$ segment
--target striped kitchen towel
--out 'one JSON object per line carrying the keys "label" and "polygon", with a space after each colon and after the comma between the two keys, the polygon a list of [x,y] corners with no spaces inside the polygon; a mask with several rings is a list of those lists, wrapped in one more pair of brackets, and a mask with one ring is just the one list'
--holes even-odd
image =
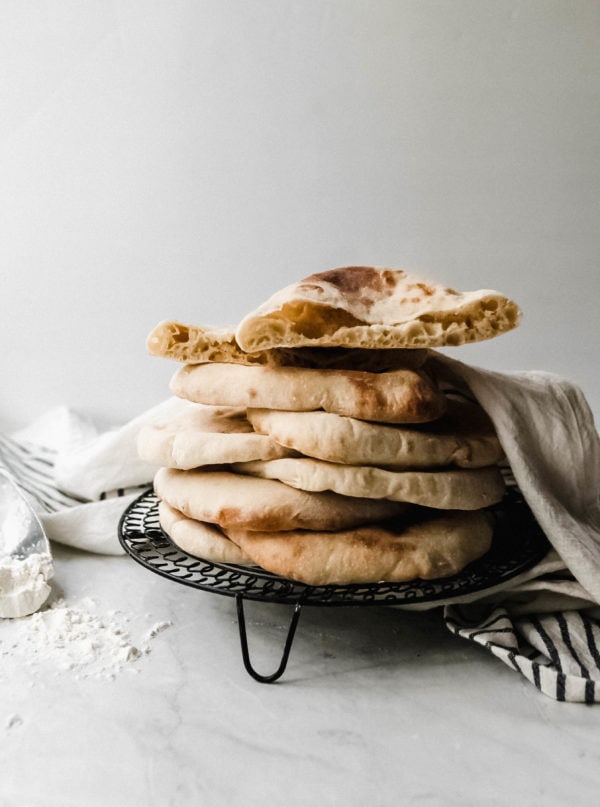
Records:
{"label": "striped kitchen towel", "polygon": [[534,614],[518,617],[512,616],[505,607],[489,605],[485,611],[471,606],[449,605],[444,608],[444,622],[452,633],[481,645],[510,667],[524,676],[544,694],[556,700],[592,704],[600,702],[600,609],[595,607],[578,610],[571,609],[544,614]]}
{"label": "striped kitchen towel", "polygon": [[454,634],[482,646],[537,687],[542,693],[556,700],[592,704],[600,702],[600,608],[566,568],[557,552],[553,549],[536,566],[504,590],[468,603],[445,605],[443,611],[444,624]]}
{"label": "striped kitchen towel", "polygon": [[56,487],[54,473],[57,451],[47,446],[25,442],[6,435],[0,435],[0,466],[10,473],[38,515],[48,514],[76,506],[81,503],[81,499],[63,492]]}

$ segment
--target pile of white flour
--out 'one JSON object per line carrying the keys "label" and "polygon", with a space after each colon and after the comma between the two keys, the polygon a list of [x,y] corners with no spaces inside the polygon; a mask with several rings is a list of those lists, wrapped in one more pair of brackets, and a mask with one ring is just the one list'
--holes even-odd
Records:
{"label": "pile of white flour", "polygon": [[166,621],[157,622],[147,629],[139,641],[132,642],[127,627],[132,618],[118,611],[98,612],[95,601],[89,597],[74,601],[59,598],[49,606],[28,616],[2,623],[8,630],[2,633],[3,639],[0,643],[0,657],[15,659],[21,668],[25,667],[33,671],[38,670],[71,671],[78,679],[90,677],[112,679],[123,670],[130,669],[135,662],[150,651],[150,643],[160,633],[172,624]]}
{"label": "pile of white flour", "polygon": [[25,558],[7,556],[0,559],[0,617],[5,618],[21,617],[33,613],[38,610],[47,599],[51,591],[48,581],[53,575],[53,562],[50,553],[33,553]]}

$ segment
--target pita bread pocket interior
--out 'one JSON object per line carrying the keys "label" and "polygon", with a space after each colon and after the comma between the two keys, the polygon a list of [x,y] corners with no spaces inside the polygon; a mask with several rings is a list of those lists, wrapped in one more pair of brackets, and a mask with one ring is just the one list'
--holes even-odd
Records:
{"label": "pita bread pocket interior", "polygon": [[323,410],[360,419],[376,421],[411,423],[426,422],[438,418],[445,410],[446,398],[425,371],[405,369],[379,373],[345,370],[325,370],[291,367],[248,366],[232,364],[187,365],[180,367],[171,379],[170,388],[174,395],[198,403],[246,408],[255,407],[300,411]]}
{"label": "pita bread pocket interior", "polygon": [[199,364],[212,362],[251,365],[292,366],[320,369],[350,369],[380,372],[402,368],[419,368],[427,358],[427,350],[383,349],[352,349],[336,347],[326,348],[276,348],[247,353],[236,343],[234,329],[189,325],[174,321],[163,321],[156,325],[147,338],[147,349],[151,355],[191,364]]}
{"label": "pita bread pocket interior", "polygon": [[460,292],[401,270],[372,267],[344,267],[312,275],[279,291],[243,319],[236,329],[235,338],[242,349],[249,352],[277,347],[311,346],[337,346],[359,348],[430,348],[455,345],[491,338],[510,330],[518,324],[520,314],[517,304],[498,292],[490,290]]}
{"label": "pita bread pocket interior", "polygon": [[369,422],[320,411],[310,412],[290,412],[265,409],[248,409],[247,416],[256,432],[270,436],[279,444],[309,457],[350,465],[363,465],[390,466],[396,469],[430,468],[448,466],[475,468],[496,464],[503,458],[503,452],[491,423],[481,408],[471,402],[450,400],[446,414],[440,419],[419,428]]}
{"label": "pita bread pocket interior", "polygon": [[490,550],[492,538],[492,528],[488,513],[480,511],[464,513],[448,512],[440,515],[427,514],[420,520],[412,523],[402,518],[382,524],[373,524],[349,530],[330,532],[304,531],[280,532],[256,532],[241,528],[225,529],[226,534],[261,567],[276,574],[311,585],[345,584],[379,582],[402,582],[419,578],[427,580],[446,577],[457,573]]}
{"label": "pita bread pocket interior", "polygon": [[199,326],[166,320],[157,324],[148,336],[146,342],[148,352],[152,355],[187,363],[228,362],[247,364],[265,364],[270,362],[269,351],[260,351],[253,353],[247,353],[240,348],[235,339],[234,329],[226,327]]}
{"label": "pita bread pocket interior", "polygon": [[154,487],[157,497],[190,518],[226,527],[243,527],[247,529],[272,531],[298,529],[336,530],[382,520],[406,511],[407,505],[395,502],[364,498],[348,498],[329,491],[316,493],[299,490],[276,480],[264,479],[223,471],[209,471],[197,470],[185,471],[162,468],[155,474]]}

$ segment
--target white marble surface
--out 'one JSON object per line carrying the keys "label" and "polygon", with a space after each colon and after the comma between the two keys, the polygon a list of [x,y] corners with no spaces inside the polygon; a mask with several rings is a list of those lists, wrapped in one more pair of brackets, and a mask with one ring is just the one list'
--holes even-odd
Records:
{"label": "white marble surface", "polygon": [[[74,602],[91,596],[99,614],[119,611],[135,644],[159,621],[173,622],[149,642],[150,652],[124,667],[112,680],[80,676],[80,669],[61,669],[54,663],[24,664],[13,645],[21,627],[8,619],[0,623],[0,807],[97,807],[256,805],[267,803],[337,805],[596,805],[600,782],[599,707],[554,703],[480,648],[447,634],[436,612],[410,613],[388,608],[304,608],[286,673],[280,683],[257,684],[242,667],[234,599],[187,588],[147,571],[127,557],[105,557],[54,547],[56,570],[53,595]],[[247,616],[251,649],[256,668],[270,672],[278,662],[289,617],[288,606],[248,603]]]}

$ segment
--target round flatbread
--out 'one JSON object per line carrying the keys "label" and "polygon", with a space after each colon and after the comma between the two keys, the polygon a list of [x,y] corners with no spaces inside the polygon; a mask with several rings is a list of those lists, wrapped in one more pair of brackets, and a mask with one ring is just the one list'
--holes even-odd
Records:
{"label": "round flatbread", "polygon": [[248,474],[265,479],[276,480],[303,491],[332,491],[347,497],[360,497],[409,503],[437,509],[464,510],[476,510],[496,503],[502,499],[505,491],[505,484],[500,470],[495,466],[474,470],[392,471],[371,466],[350,466],[307,458],[286,458],[277,460],[234,464],[233,469],[241,474]]}
{"label": "round flatbread", "polygon": [[226,527],[237,526],[255,530],[317,529],[328,530],[342,529],[388,518],[406,510],[406,505],[394,502],[375,500],[368,498],[348,498],[332,492],[315,493],[298,490],[277,480],[262,479],[225,471],[179,470],[160,468],[155,477],[154,486],[157,497],[188,517]]}
{"label": "round flatbread", "polygon": [[253,563],[252,559],[243,552],[238,545],[229,539],[217,526],[191,519],[164,502],[158,502],[159,524],[175,545],[188,554],[216,563],[228,563],[248,565]]}
{"label": "round flatbread", "polygon": [[322,411],[308,412],[289,412],[266,409],[248,409],[247,416],[255,431],[271,437],[279,444],[309,457],[350,465],[373,465],[382,467],[391,466],[397,469],[446,467],[477,468],[497,464],[504,455],[490,420],[479,406],[465,401],[450,401],[444,417],[425,427],[413,428],[362,421]]}
{"label": "round flatbread", "polygon": [[279,291],[240,322],[235,333],[237,343],[246,351],[307,345],[373,348],[429,348],[461,344],[491,338],[512,329],[518,324],[520,314],[517,304],[492,289],[463,293],[400,270],[372,267],[344,267],[312,275]]}
{"label": "round flatbread", "polygon": [[255,433],[243,410],[224,407],[211,407],[190,404],[186,410],[172,419],[144,425],[138,433],[137,446],[139,456],[144,460],[156,465],[185,470],[202,466],[271,459],[288,456],[294,452],[280,445],[271,436]]}
{"label": "round flatbread", "polygon": [[489,550],[493,533],[490,518],[486,512],[477,511],[469,513],[450,512],[434,517],[429,514],[412,523],[400,518],[388,523],[364,526],[351,530],[331,532],[299,531],[270,533],[236,529],[226,529],[228,536],[261,567],[280,576],[312,585],[344,584],[382,582],[398,582],[416,579],[436,579],[456,574]]}
{"label": "round flatbread", "polygon": [[407,369],[378,373],[362,371],[330,370],[289,367],[249,366],[216,363],[183,366],[172,376],[170,388],[174,395],[192,401],[205,404],[238,407],[261,407],[290,411],[310,411],[319,409],[360,419],[397,423],[418,423],[434,420],[443,414],[447,400],[424,371]]}

